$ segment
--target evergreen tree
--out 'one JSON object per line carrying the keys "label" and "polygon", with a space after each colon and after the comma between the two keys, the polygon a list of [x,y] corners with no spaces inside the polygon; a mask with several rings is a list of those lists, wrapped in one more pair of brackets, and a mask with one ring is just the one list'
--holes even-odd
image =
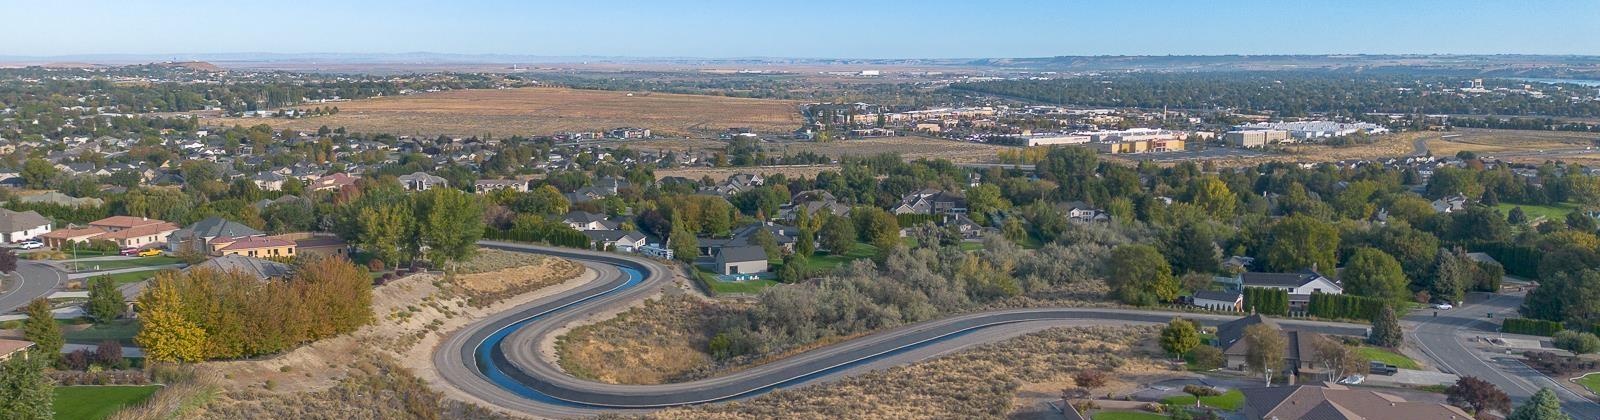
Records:
{"label": "evergreen tree", "polygon": [[90,281],[88,312],[97,322],[107,322],[115,319],[123,314],[125,307],[122,293],[117,289],[115,280],[106,274],[96,277]]}
{"label": "evergreen tree", "polygon": [[1560,402],[1554,393],[1549,388],[1542,388],[1521,406],[1517,407],[1505,420],[1571,420],[1571,418],[1561,411]]}
{"label": "evergreen tree", "polygon": [[1175,356],[1181,357],[1201,344],[1194,322],[1180,318],[1175,318],[1161,331],[1160,343],[1163,349]]}
{"label": "evergreen tree", "polygon": [[22,327],[25,340],[34,342],[40,354],[53,360],[60,352],[64,344],[64,340],[61,329],[54,319],[49,302],[43,297],[32,301],[25,307],[24,311],[28,317]]}
{"label": "evergreen tree", "polygon": [[1507,220],[1509,224],[1517,225],[1522,224],[1527,222],[1526,213],[1520,205],[1512,209],[1508,214]]}
{"label": "evergreen tree", "polygon": [[49,420],[54,418],[53,403],[53,382],[44,375],[46,355],[37,353],[42,350],[35,349],[33,354],[17,354],[0,364],[0,418],[23,420]]}
{"label": "evergreen tree", "polygon": [[1374,345],[1386,347],[1395,347],[1400,345],[1403,339],[1401,327],[1399,324],[1397,317],[1391,305],[1385,305],[1378,313],[1372,321],[1372,327],[1368,342]]}

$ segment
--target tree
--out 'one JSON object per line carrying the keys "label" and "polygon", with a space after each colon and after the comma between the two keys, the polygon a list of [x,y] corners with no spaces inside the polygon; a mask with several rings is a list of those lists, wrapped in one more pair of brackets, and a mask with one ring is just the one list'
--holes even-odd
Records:
{"label": "tree", "polygon": [[1553,338],[1555,347],[1573,352],[1577,354],[1589,354],[1600,351],[1600,339],[1594,333],[1570,330],[1563,330],[1555,334]]}
{"label": "tree", "polygon": [[1597,228],[1597,223],[1594,217],[1589,216],[1581,211],[1573,211],[1565,216],[1565,222],[1570,229],[1576,230],[1582,232],[1594,232]]}
{"label": "tree", "polygon": [[49,301],[43,298],[32,300],[23,310],[28,317],[22,328],[25,339],[36,343],[36,348],[46,357],[53,359],[59,354],[64,342],[61,329],[54,319]]}
{"label": "tree", "polygon": [[196,324],[184,317],[184,305],[171,277],[157,276],[137,299],[137,304],[141,310],[142,327],[134,339],[144,350],[147,360],[153,362],[197,362],[203,360],[205,355],[206,331]]}
{"label": "tree", "polygon": [[1232,220],[1237,202],[1237,197],[1222,180],[1214,176],[1207,176],[1196,184],[1192,202],[1203,209],[1215,219]]}
{"label": "tree", "polygon": [[1286,340],[1282,332],[1266,324],[1255,324],[1246,327],[1242,338],[1249,347],[1246,356],[1246,364],[1251,372],[1260,373],[1266,373],[1269,368],[1275,371],[1281,370],[1284,366],[1284,353],[1287,345]]}
{"label": "tree", "polygon": [[1481,418],[1487,410],[1492,410],[1507,414],[1511,409],[1511,403],[1509,396],[1489,382],[1470,376],[1461,376],[1456,383],[1447,389],[1447,403],[1468,410]]}
{"label": "tree", "polygon": [[49,420],[54,418],[53,403],[53,382],[44,373],[47,355],[39,354],[24,355],[18,354],[0,363],[0,418],[24,420]]}
{"label": "tree", "polygon": [[1011,208],[1011,203],[1005,199],[999,187],[993,184],[980,184],[969,188],[966,192],[969,212],[968,213],[972,220],[981,225],[988,225],[990,215],[997,211],[1005,210]]}
{"label": "tree", "polygon": [[1385,305],[1377,314],[1372,321],[1372,327],[1371,332],[1368,338],[1368,342],[1374,345],[1386,347],[1395,347],[1400,345],[1403,339],[1402,331],[1392,305]]}
{"label": "tree", "polygon": [[0,249],[0,273],[8,273],[15,272],[18,264],[18,257],[12,249],[7,248],[5,249]]}
{"label": "tree", "polygon": [[1505,420],[1571,420],[1571,418],[1561,411],[1560,402],[1554,392],[1547,388],[1542,388],[1521,406],[1517,407]]}
{"label": "tree", "polygon": [[1526,223],[1528,219],[1525,212],[1521,206],[1516,206],[1508,213],[1507,220],[1508,224],[1518,225]]}
{"label": "tree", "polygon": [[1336,266],[1336,255],[1340,240],[1337,229],[1328,223],[1309,216],[1296,214],[1283,219],[1271,228],[1263,257],[1268,268],[1273,271],[1288,272],[1307,268],[1330,269]]}
{"label": "tree", "polygon": [[408,260],[415,242],[413,238],[415,219],[410,209],[396,203],[361,208],[357,221],[359,225],[357,242],[361,249],[392,265],[398,265],[401,261]]}
{"label": "tree", "polygon": [[23,180],[25,185],[30,188],[37,189],[47,189],[58,174],[58,169],[48,161],[38,158],[31,158],[25,161],[19,175]]}
{"label": "tree", "polygon": [[849,218],[842,217],[829,214],[822,226],[820,245],[835,255],[841,255],[848,252],[855,243],[856,231]]}
{"label": "tree", "polygon": [[696,236],[678,224],[675,224],[671,234],[669,237],[670,247],[674,254],[675,258],[681,261],[692,264],[695,259],[699,254],[698,242]]}
{"label": "tree", "polygon": [[1399,263],[1387,253],[1374,248],[1363,247],[1356,250],[1347,261],[1341,276],[1347,293],[1396,302],[1405,300],[1412,296],[1407,287],[1408,282]]}
{"label": "tree", "polygon": [[423,195],[418,197],[418,206],[423,212],[416,218],[420,221],[419,236],[421,244],[428,247],[427,256],[430,261],[438,265],[463,261],[470,257],[475,250],[477,240],[482,237],[484,230],[482,203],[473,195],[454,188],[436,188],[428,191]]}
{"label": "tree", "polygon": [[1220,349],[1207,345],[1202,345],[1191,350],[1188,356],[1191,368],[1201,370],[1209,370],[1222,367],[1226,361],[1225,356]]}
{"label": "tree", "polygon": [[1160,343],[1163,349],[1172,355],[1181,357],[1200,345],[1199,335],[1194,322],[1180,318],[1173,318],[1161,332]]}
{"label": "tree", "polygon": [[1361,371],[1364,361],[1355,350],[1334,339],[1321,335],[1313,335],[1311,346],[1321,365],[1329,374],[1329,380],[1336,380],[1348,374]]}
{"label": "tree", "polygon": [[1140,244],[1129,244],[1116,247],[1112,252],[1111,266],[1119,268],[1112,272],[1108,280],[1112,294],[1124,303],[1138,305],[1148,305],[1163,301],[1169,301],[1176,298],[1178,293],[1178,281],[1172,274],[1166,259],[1152,246]]}
{"label": "tree", "polygon": [[105,322],[113,320],[122,315],[126,307],[124,302],[122,293],[117,289],[115,280],[108,275],[101,275],[90,280],[88,312],[97,322]]}
{"label": "tree", "polygon": [[1209,232],[1192,224],[1186,224],[1177,231],[1176,246],[1172,247],[1174,269],[1179,272],[1212,273],[1220,270],[1222,252]]}
{"label": "tree", "polygon": [[799,233],[794,247],[795,253],[808,257],[812,256],[816,248],[815,241],[816,234],[810,230],[802,228]]}

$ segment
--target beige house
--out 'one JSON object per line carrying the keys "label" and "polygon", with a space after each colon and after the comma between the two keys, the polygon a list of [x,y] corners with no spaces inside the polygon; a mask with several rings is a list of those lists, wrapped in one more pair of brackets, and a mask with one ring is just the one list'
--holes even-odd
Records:
{"label": "beige house", "polygon": [[296,243],[288,240],[268,237],[245,237],[241,238],[225,237],[213,238],[209,243],[214,256],[221,256],[236,255],[261,258],[293,257],[296,252]]}

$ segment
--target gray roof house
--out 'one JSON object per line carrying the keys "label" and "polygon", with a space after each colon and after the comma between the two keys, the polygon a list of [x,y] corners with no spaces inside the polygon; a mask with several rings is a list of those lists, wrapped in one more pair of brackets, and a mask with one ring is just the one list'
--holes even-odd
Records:
{"label": "gray roof house", "polygon": [[14,243],[35,238],[51,231],[52,225],[51,220],[34,211],[17,212],[7,209],[0,208],[0,242],[9,243]]}
{"label": "gray roof house", "polygon": [[717,273],[723,275],[748,274],[762,273],[768,271],[768,257],[764,249],[759,246],[736,246],[722,248],[717,251],[714,264]]}
{"label": "gray roof house", "polygon": [[239,255],[227,255],[209,259],[205,261],[190,267],[186,270],[205,268],[213,269],[222,272],[238,272],[249,275],[260,280],[288,278],[293,272],[293,267],[287,264],[256,258]]}
{"label": "gray roof house", "polygon": [[173,252],[180,252],[187,248],[204,253],[212,252],[208,245],[211,240],[220,237],[235,238],[261,236],[265,234],[241,223],[214,216],[195,223],[186,228],[175,231],[168,237],[168,251]]}
{"label": "gray roof house", "polygon": [[415,172],[410,174],[398,176],[397,179],[407,191],[425,191],[437,186],[447,186],[447,182],[445,178],[433,175],[423,172]]}

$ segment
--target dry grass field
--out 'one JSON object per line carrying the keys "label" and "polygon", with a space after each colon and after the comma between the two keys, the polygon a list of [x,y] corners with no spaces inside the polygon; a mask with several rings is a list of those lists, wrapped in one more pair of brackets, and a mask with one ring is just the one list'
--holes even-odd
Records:
{"label": "dry grass field", "polygon": [[208,124],[249,126],[264,123],[280,129],[314,130],[321,126],[342,127],[355,132],[432,136],[437,135],[465,136],[491,134],[499,136],[520,135],[547,135],[564,131],[593,131],[625,126],[650,128],[658,135],[678,136],[719,132],[731,127],[748,127],[760,132],[789,132],[802,125],[797,103],[790,101],[656,93],[539,88],[496,90],[462,90],[359,100],[336,104],[341,111],[336,115],[301,119],[215,118],[204,120]]}
{"label": "dry grass field", "polygon": [[1170,374],[1157,360],[1160,351],[1154,345],[1159,327],[1122,327],[1094,326],[1052,329],[976,347],[972,349],[905,366],[895,367],[833,382],[789,390],[780,390],[744,401],[665,410],[643,416],[654,419],[817,418],[1002,418],[1038,401],[1032,394],[1053,398],[1060,389],[1073,386],[1071,376],[1082,370],[1106,371],[1112,379],[1105,386],[1091,391],[1102,395],[1109,390],[1128,388],[1129,384]]}
{"label": "dry grass field", "polygon": [[825,171],[841,171],[840,165],[796,165],[792,166],[733,167],[723,168],[697,167],[685,168],[660,169],[655,171],[657,179],[675,176],[682,177],[692,180],[699,180],[709,175],[713,180],[721,181],[732,175],[739,174],[758,174],[766,176],[782,174],[791,179],[799,177],[815,178],[818,173]]}
{"label": "dry grass field", "polygon": [[556,349],[560,366],[574,376],[607,383],[630,384],[656,384],[678,382],[687,374],[703,370],[715,363],[705,349],[713,327],[711,323],[725,310],[723,305],[684,294],[673,294],[649,301],[602,322],[578,327],[557,339]]}
{"label": "dry grass field", "polygon": [[1593,133],[1546,131],[1461,129],[1448,133],[1438,133],[1426,140],[1429,150],[1436,156],[1449,156],[1461,151],[1472,151],[1481,155],[1488,154],[1515,152],[1536,152],[1541,150],[1562,149],[1590,146],[1600,136]]}

